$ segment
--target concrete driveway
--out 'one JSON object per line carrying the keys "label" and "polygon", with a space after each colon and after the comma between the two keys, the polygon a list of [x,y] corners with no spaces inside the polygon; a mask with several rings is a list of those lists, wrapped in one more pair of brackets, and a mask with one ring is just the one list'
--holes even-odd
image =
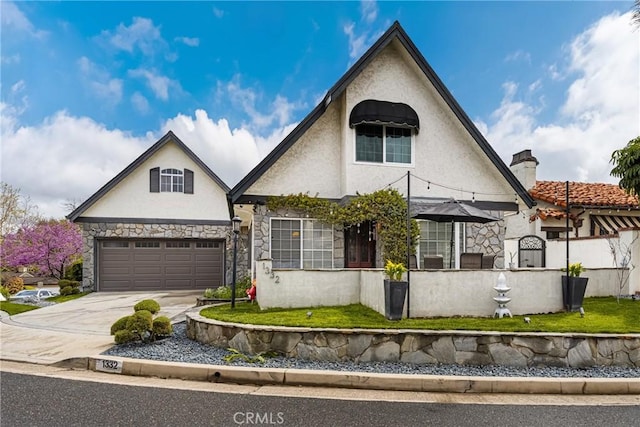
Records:
{"label": "concrete driveway", "polygon": [[195,306],[197,297],[201,295],[203,291],[164,291],[160,292],[93,293],[81,298],[8,317],[2,317],[0,324],[0,359],[23,362],[49,364],[71,358],[95,356],[113,345],[113,338],[110,334],[110,327],[119,318],[133,313],[133,305],[144,299],[154,299],[161,305],[160,315],[164,315],[175,321],[183,320],[185,311]]}

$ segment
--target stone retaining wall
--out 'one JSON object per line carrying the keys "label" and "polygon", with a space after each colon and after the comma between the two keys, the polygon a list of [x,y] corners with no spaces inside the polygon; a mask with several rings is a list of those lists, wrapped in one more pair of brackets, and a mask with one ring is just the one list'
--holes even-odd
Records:
{"label": "stone retaining wall", "polygon": [[609,366],[640,367],[640,334],[621,335],[514,333],[446,331],[386,330],[355,330],[300,328],[231,324],[204,318],[198,312],[203,308],[199,307],[187,313],[187,337],[202,343],[227,348],[233,348],[245,354],[256,354],[268,351],[274,351],[286,356],[312,360],[369,362],[382,361],[428,364],[494,365],[524,367],[543,366],[572,367]]}

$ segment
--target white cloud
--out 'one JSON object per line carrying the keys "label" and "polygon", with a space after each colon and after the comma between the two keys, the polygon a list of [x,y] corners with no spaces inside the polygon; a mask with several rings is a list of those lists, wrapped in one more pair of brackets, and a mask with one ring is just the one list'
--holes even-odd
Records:
{"label": "white cloud", "polygon": [[213,7],[213,13],[215,17],[220,19],[221,18],[224,16],[224,11],[215,7]]}
{"label": "white cloud", "polygon": [[176,37],[175,40],[184,44],[191,47],[195,47],[199,46],[200,41],[199,38],[192,38],[186,37],[182,36],[184,37]]}
{"label": "white cloud", "polygon": [[146,114],[149,110],[149,103],[147,99],[143,95],[138,92],[135,92],[131,97],[130,99],[132,104],[136,110],[142,114]]}
{"label": "white cloud", "polygon": [[85,83],[94,95],[114,105],[118,104],[122,100],[123,86],[123,82],[121,79],[111,78],[110,74],[103,68],[95,64],[86,57],[82,56],[77,62],[79,68]]}
{"label": "white cloud", "polygon": [[[137,157],[150,143],[150,138],[134,138],[119,130],[108,130],[102,125],[86,117],[74,117],[63,111],[57,113],[36,126],[19,126],[19,118],[11,107],[3,104],[1,109],[2,129],[2,180],[21,190],[22,194],[31,198],[45,216],[59,218],[69,213],[64,211],[63,204],[66,200],[86,199]],[[38,167],[29,167],[29,172],[25,174],[25,167],[33,165],[33,159],[47,159],[38,163]]]}
{"label": "white cloud", "polygon": [[21,58],[20,54],[12,54],[14,55],[4,56],[0,56],[0,63],[8,65],[15,64],[17,64],[21,62]]}
{"label": "white cloud", "polygon": [[[62,110],[35,126],[20,126],[17,110],[8,104],[0,103],[1,140],[2,174],[4,181],[21,190],[22,194],[30,197],[46,217],[61,218],[70,212],[64,210],[64,203],[70,200],[84,201],[121,171],[154,143],[170,129],[186,144],[228,185],[232,187],[245,175],[295,127],[296,123],[277,127],[265,136],[258,136],[245,128],[231,129],[226,119],[211,119],[204,110],[197,110],[194,116],[180,114],[166,121],[157,132],[150,132],[143,137],[134,137],[119,130],[111,130],[87,117],[75,117]],[[48,159],[36,168],[31,168],[29,173],[24,173],[25,165],[32,163],[33,159]]]}
{"label": "white cloud", "polygon": [[129,70],[128,75],[132,77],[137,77],[145,79],[148,85],[151,89],[156,97],[166,102],[169,98],[169,88],[174,88],[180,90],[180,83],[165,76],[159,75],[152,71],[140,68],[139,69]]}
{"label": "white cloud", "polygon": [[36,29],[29,19],[25,15],[13,2],[5,1],[0,1],[0,24],[6,37],[7,33],[6,30],[13,30],[24,33],[36,38],[42,38],[49,34],[45,31]]}
{"label": "white cloud", "polygon": [[526,52],[522,50],[518,50],[516,51],[511,53],[506,56],[504,60],[506,62],[513,62],[522,61],[531,64],[531,56],[529,52]]}
{"label": "white cloud", "polygon": [[360,5],[362,20],[369,24],[373,23],[376,19],[378,14],[378,6],[376,1],[370,0],[362,0]]}
{"label": "white cloud", "polygon": [[130,26],[126,26],[121,22],[113,32],[106,30],[102,32],[102,36],[106,38],[110,44],[118,49],[133,53],[136,48],[146,55],[151,55],[156,53],[156,49],[166,46],[166,43],[162,37],[159,26],[155,26],[150,18],[134,17]]}
{"label": "white cloud", "polygon": [[239,108],[250,117],[251,121],[248,125],[251,129],[261,130],[274,124],[278,126],[283,126],[290,122],[293,111],[307,106],[304,104],[288,102],[288,99],[280,95],[276,95],[275,99],[268,106],[269,113],[263,113],[259,111],[259,104],[263,97],[262,93],[256,89],[242,87],[240,80],[240,75],[235,75],[232,81],[226,83],[218,82],[218,97],[225,93],[233,104]]}
{"label": "white cloud", "polygon": [[[504,85],[505,95],[499,108],[494,111],[489,123],[478,123],[491,144],[506,162],[510,162],[512,154],[530,147],[540,162],[538,169],[538,179],[551,180],[575,180],[593,182],[618,182],[608,174],[612,168],[609,162],[612,151],[624,146],[631,139],[640,135],[640,100],[637,95],[640,91],[640,51],[638,47],[637,35],[629,24],[630,13],[622,15],[615,13],[601,19],[574,39],[568,46],[568,65],[566,71],[553,68],[553,72],[574,80],[569,82],[563,104],[556,113],[555,124],[539,123],[540,108],[517,99],[518,87],[514,82],[508,82]],[[540,91],[537,81],[530,85]]]}
{"label": "white cloud", "polygon": [[359,58],[365,52],[366,48],[366,34],[356,35],[354,30],[355,28],[355,23],[351,22],[344,25],[343,28],[344,33],[348,36],[349,54],[350,58],[353,59]]}

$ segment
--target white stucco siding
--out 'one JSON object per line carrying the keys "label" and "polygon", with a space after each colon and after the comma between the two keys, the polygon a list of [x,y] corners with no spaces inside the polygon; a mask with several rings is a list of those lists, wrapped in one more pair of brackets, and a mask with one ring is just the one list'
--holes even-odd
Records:
{"label": "white stucco siding", "polygon": [[[145,218],[199,220],[230,220],[225,191],[206,174],[203,170],[176,145],[170,142],[164,146],[149,159],[144,162],[83,213],[82,217],[131,218]],[[188,169],[194,171],[194,194],[162,192],[154,193],[150,192],[149,170],[156,167],[161,169],[172,168],[181,170]]]}
{"label": "white stucco siding", "polygon": [[[414,166],[403,165],[355,164],[355,132],[351,129],[344,143],[350,145],[345,151],[349,157],[345,161],[347,179],[345,192],[350,194],[375,191],[398,179],[409,170],[415,175],[436,184],[467,191],[455,191],[432,184],[427,190],[427,184],[414,179],[411,190],[412,196],[435,197],[453,197],[471,200],[474,191],[476,200],[515,201],[515,192],[453,113],[422,72],[392,43],[367,66],[347,89],[345,114],[347,118],[355,105],[364,100],[371,99],[406,103],[417,112],[420,122],[420,131],[415,137]],[[406,193],[406,178],[395,185],[401,191]]]}
{"label": "white stucco siding", "polygon": [[332,103],[318,120],[247,190],[244,194],[267,195],[294,194],[307,192],[312,196],[331,198],[341,197],[340,187],[341,125],[339,110],[339,103]]}

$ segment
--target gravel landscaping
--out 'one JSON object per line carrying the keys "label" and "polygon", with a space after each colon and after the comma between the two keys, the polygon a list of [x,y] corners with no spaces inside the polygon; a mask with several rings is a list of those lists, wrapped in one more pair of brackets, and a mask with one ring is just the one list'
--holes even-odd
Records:
{"label": "gravel landscaping", "polygon": [[223,358],[231,353],[225,349],[202,344],[187,338],[185,322],[174,324],[174,333],[172,337],[151,344],[136,343],[116,345],[102,354],[130,358],[217,365],[245,366],[270,368],[305,369],[398,374],[452,375],[461,376],[524,377],[591,378],[640,378],[640,368],[602,367],[580,368],[539,367],[531,368],[519,368],[499,366],[422,365],[377,362],[373,363],[331,362],[312,361],[281,357],[265,358],[265,363],[250,363],[237,359],[232,362],[226,362]]}

